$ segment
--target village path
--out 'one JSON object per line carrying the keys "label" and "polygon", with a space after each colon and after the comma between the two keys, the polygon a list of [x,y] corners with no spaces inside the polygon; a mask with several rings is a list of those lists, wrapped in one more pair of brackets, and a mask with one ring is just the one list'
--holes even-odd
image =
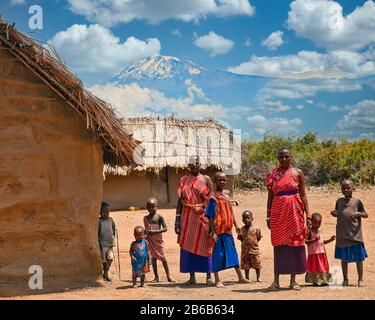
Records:
{"label": "village path", "polygon": [[[175,209],[161,209],[160,213],[164,215],[168,226],[168,232],[164,234],[167,257],[173,277],[177,280],[177,284],[170,284],[166,281],[164,271],[159,262],[159,272],[162,282],[155,284],[148,283],[146,288],[131,289],[131,269],[128,248],[132,239],[132,233],[134,226],[142,224],[145,210],[116,212],[111,214],[115,219],[119,233],[121,268],[122,281],[115,280],[111,283],[105,283],[99,287],[64,291],[66,292],[15,297],[9,299],[142,299],[205,299],[209,300],[218,299],[244,299],[248,300],[271,299],[323,299],[375,299],[375,234],[371,232],[375,226],[375,189],[370,189],[355,192],[355,196],[362,200],[369,214],[369,218],[363,222],[365,242],[369,257],[365,262],[364,272],[366,285],[363,289],[355,286],[357,280],[355,264],[350,264],[349,271],[350,287],[327,287],[316,288],[304,285],[304,276],[298,276],[297,280],[303,287],[302,291],[281,290],[277,292],[266,292],[265,288],[272,282],[273,260],[273,249],[270,242],[270,234],[265,222],[266,192],[250,192],[239,194],[235,198],[241,202],[235,209],[236,220],[241,221],[241,212],[247,208],[253,211],[255,218],[254,224],[260,227],[264,237],[260,243],[262,263],[262,283],[237,284],[234,270],[227,270],[220,274],[226,288],[205,287],[203,274],[196,276],[199,284],[189,287],[184,287],[180,284],[187,279],[187,275],[179,273],[179,250],[173,228]],[[323,214],[322,230],[326,239],[335,234],[335,218],[331,217],[329,213],[334,207],[336,199],[340,196],[339,191],[320,190],[309,190],[308,196],[312,212],[316,211]],[[326,246],[330,266],[340,269],[340,261],[334,259],[334,242]],[[289,280],[287,276],[282,276],[280,285],[286,289]],[[113,266],[112,270],[114,279],[118,279]],[[147,276],[147,280],[153,280],[152,272]],[[236,245],[239,253],[240,247],[240,242],[236,240]],[[254,271],[250,271],[251,279],[255,276]]]}

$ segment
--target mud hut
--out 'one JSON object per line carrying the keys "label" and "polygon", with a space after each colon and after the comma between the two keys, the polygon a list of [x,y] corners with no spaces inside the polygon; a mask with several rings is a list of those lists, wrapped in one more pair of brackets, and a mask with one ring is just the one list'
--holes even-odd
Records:
{"label": "mud hut", "polygon": [[127,166],[133,163],[133,152],[139,143],[126,133],[122,123],[111,107],[84,89],[82,84],[56,56],[32,39],[19,32],[0,18],[0,227],[0,295],[9,295],[22,292],[31,293],[29,282],[33,265],[40,266],[43,272],[43,290],[55,290],[95,282],[100,277],[102,268],[97,237],[98,214],[103,195],[103,164],[109,166]]}
{"label": "mud hut", "polygon": [[197,154],[200,156],[203,172],[212,177],[216,171],[221,170],[227,173],[228,179],[227,188],[232,191],[234,174],[239,173],[240,163],[240,136],[235,130],[231,130],[218,122],[211,119],[203,120],[177,119],[172,117],[158,118],[142,117],[144,118],[130,118],[124,119],[125,126],[135,139],[141,141],[145,151],[142,161],[138,166],[130,168],[121,168],[105,167],[104,196],[105,201],[111,204],[111,208],[119,210],[126,209],[131,206],[144,207],[146,198],[153,196],[159,200],[159,204],[164,207],[176,206],[177,201],[177,189],[180,178],[187,173],[189,156]]}

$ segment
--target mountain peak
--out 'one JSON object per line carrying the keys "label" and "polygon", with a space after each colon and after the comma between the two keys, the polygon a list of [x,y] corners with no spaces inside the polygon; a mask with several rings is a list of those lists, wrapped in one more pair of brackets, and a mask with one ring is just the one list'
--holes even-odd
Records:
{"label": "mountain peak", "polygon": [[178,57],[158,55],[142,59],[136,62],[129,67],[119,73],[113,80],[118,81],[129,79],[139,80],[146,79],[165,79],[177,77],[191,77],[195,75],[199,75],[204,68],[199,66],[188,60],[183,60]]}

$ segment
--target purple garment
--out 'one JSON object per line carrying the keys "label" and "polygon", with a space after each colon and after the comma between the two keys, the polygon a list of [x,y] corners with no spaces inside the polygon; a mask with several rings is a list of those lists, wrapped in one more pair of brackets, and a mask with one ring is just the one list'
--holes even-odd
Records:
{"label": "purple garment", "polygon": [[199,272],[203,273],[212,272],[212,256],[207,257],[205,256],[200,256],[189,252],[181,248],[180,253],[180,272],[183,273]]}
{"label": "purple garment", "polygon": [[290,246],[275,246],[274,249],[274,272],[277,274],[304,274],[307,270],[307,260],[306,255],[305,246],[300,246],[296,247]]}

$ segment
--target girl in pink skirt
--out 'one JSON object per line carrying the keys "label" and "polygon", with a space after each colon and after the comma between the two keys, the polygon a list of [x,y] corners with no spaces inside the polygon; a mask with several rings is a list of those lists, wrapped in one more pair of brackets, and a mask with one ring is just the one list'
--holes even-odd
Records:
{"label": "girl in pink skirt", "polygon": [[329,265],[324,245],[331,242],[335,240],[335,236],[333,236],[328,240],[323,240],[323,234],[320,228],[322,220],[322,216],[318,213],[313,213],[312,218],[312,224],[311,228],[307,231],[307,239],[305,242],[307,246],[308,255],[307,264],[307,272],[305,278],[305,283],[313,283],[314,286],[324,285],[328,285],[332,277],[329,271]]}

